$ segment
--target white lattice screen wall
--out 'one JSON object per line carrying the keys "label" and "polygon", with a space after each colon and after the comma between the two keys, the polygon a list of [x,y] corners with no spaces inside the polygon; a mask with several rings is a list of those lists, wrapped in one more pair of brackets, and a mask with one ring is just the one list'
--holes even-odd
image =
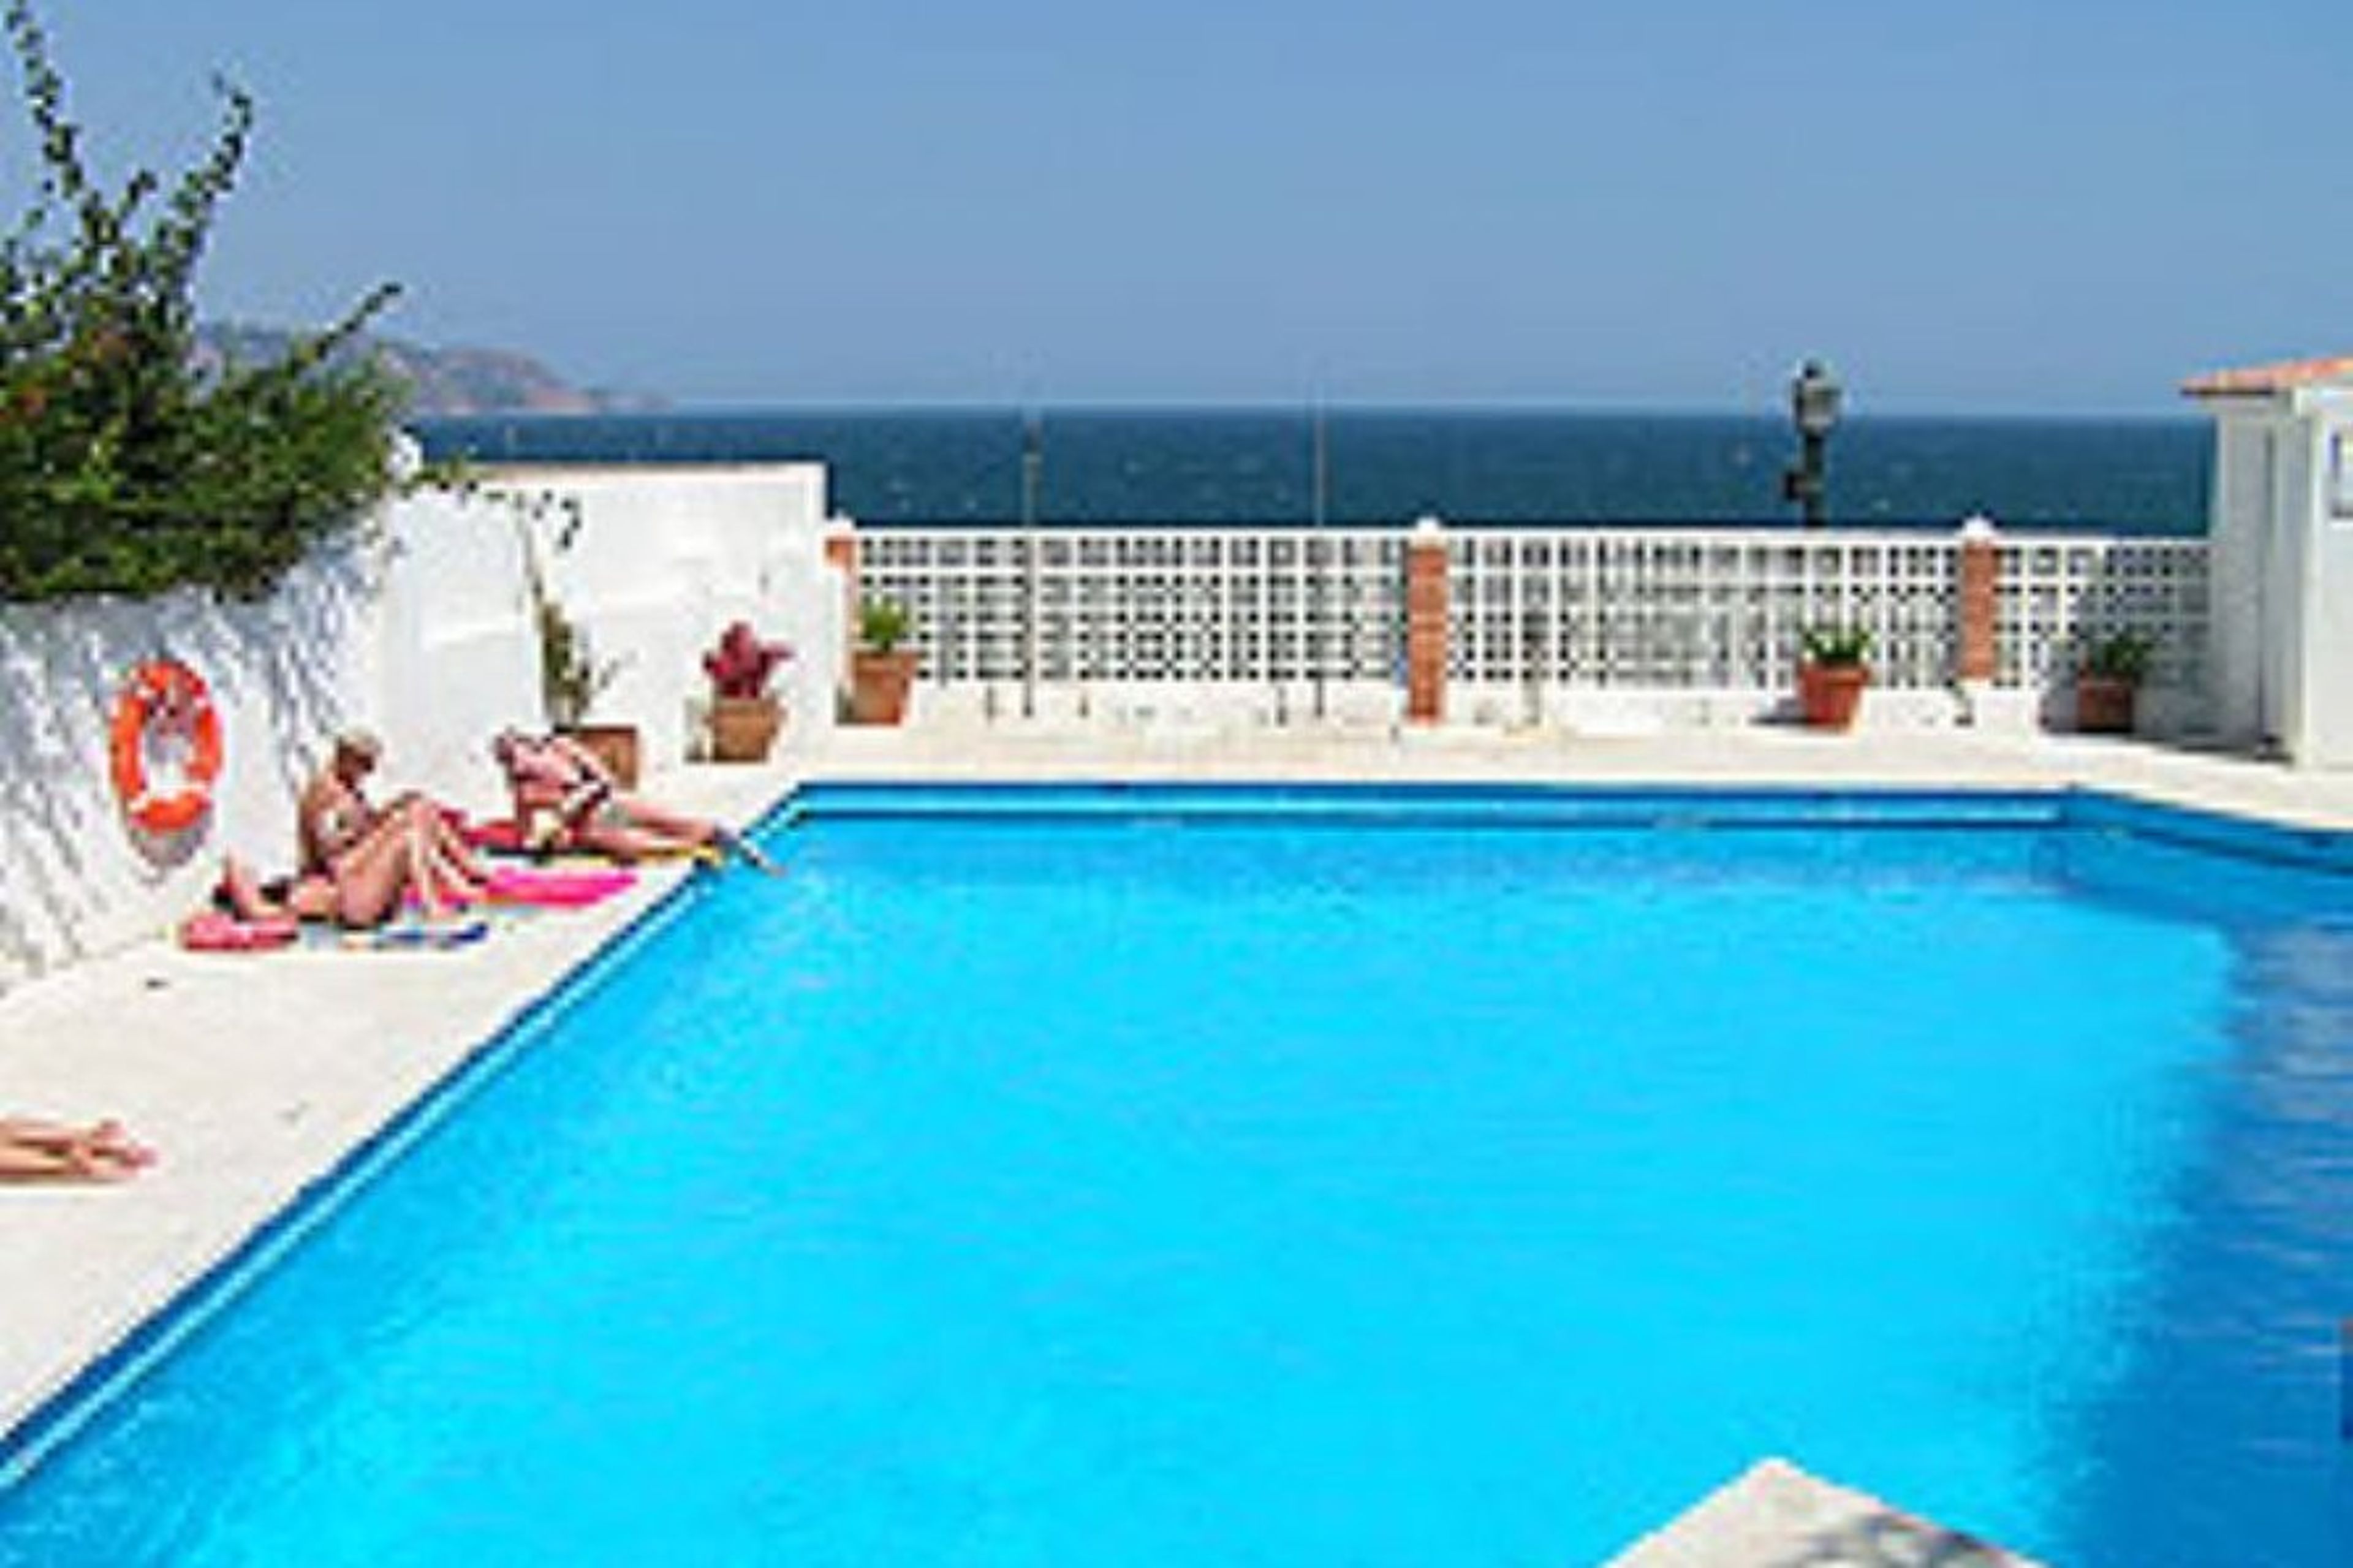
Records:
{"label": "white lattice screen wall", "polygon": [[[909,606],[927,683],[1017,682],[1210,685],[1309,679],[1398,683],[1403,679],[1405,529],[1111,527],[1106,529],[885,528],[860,531],[862,588]],[[1868,628],[1876,686],[1926,691],[1951,684],[1957,656],[1958,533],[1565,528],[1456,529],[1445,532],[1450,584],[1449,679],[1466,683],[1632,690],[1780,691],[1789,686],[1803,629],[1828,624]],[[2132,627],[2158,643],[2153,685],[2195,691],[2202,679],[2208,619],[2205,542],[2010,534],[2000,539],[1998,686],[2032,689],[2062,678],[2084,640]]]}
{"label": "white lattice screen wall", "polygon": [[1943,686],[1952,679],[1957,547],[1950,536],[1846,532],[1818,538],[1746,531],[1515,531],[1457,532],[1449,537],[1453,616],[1449,675],[1455,679],[1609,688],[1779,689],[1789,686],[1803,629],[1830,623],[1871,630],[1874,682],[1896,688]]}
{"label": "white lattice screen wall", "polygon": [[1997,626],[2000,685],[2032,688],[2065,676],[2084,646],[2120,632],[2138,631],[2154,641],[2150,685],[2189,690],[2203,689],[2209,619],[2209,550],[2204,541],[2036,537],[2005,539],[2000,568]]}
{"label": "white lattice screen wall", "polygon": [[[1041,530],[1029,539],[1017,531],[896,528],[860,532],[861,590],[896,599],[912,609],[924,679],[950,681],[1018,681],[1034,638],[1037,679],[1051,682],[1263,682],[1324,677],[1342,680],[1396,680],[1402,658],[1404,533],[1388,530],[1134,528]],[[1034,579],[1035,612],[1024,609]]]}

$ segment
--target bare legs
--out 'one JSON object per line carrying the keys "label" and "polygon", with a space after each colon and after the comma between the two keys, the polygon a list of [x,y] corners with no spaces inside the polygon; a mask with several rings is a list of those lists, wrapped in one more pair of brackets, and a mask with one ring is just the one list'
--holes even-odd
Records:
{"label": "bare legs", "polygon": [[224,858],[218,886],[220,896],[225,898],[237,919],[249,922],[263,922],[288,919],[291,911],[264,890],[260,879],[251,867],[232,855]]}
{"label": "bare legs", "polygon": [[0,1118],[0,1179],[121,1181],[154,1161],[153,1151],[130,1139],[120,1124],[109,1119],[83,1128],[22,1117]]}
{"label": "bare legs", "polygon": [[484,897],[483,871],[436,807],[428,802],[412,796],[389,808],[367,835],[335,863],[333,916],[345,926],[363,927],[383,923],[413,891],[432,919]]}
{"label": "bare legs", "polygon": [[575,845],[625,861],[702,847],[717,847],[718,831],[714,824],[659,806],[634,795],[617,795],[603,806],[586,815],[577,825],[572,837]]}
{"label": "bare legs", "polygon": [[714,822],[662,807],[636,795],[615,796],[604,812],[593,814],[575,828],[572,841],[580,847],[597,851],[623,862],[689,849],[706,849],[717,854],[733,853],[762,870],[776,875],[777,867],[748,841]]}

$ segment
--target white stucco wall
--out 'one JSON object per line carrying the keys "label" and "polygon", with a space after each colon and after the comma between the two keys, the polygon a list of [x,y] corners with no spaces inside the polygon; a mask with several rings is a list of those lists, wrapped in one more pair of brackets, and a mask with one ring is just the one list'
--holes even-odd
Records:
{"label": "white stucco wall", "polygon": [[2211,516],[2211,673],[2215,710],[2221,737],[2235,742],[2270,742],[2299,766],[2353,767],[2353,515],[2339,514],[2332,497],[2334,442],[2353,439],[2353,388],[2323,385],[2213,400],[2218,440]]}
{"label": "white stucco wall", "polygon": [[2315,390],[2298,396],[2289,447],[2293,460],[2283,464],[2300,542],[2295,674],[2290,689],[2288,754],[2305,765],[2332,768],[2353,767],[2353,514],[2340,515],[2332,504],[2331,445],[2339,439],[2353,443],[2353,389]]}
{"label": "white stucco wall", "polygon": [[[500,726],[541,721],[538,645],[524,569],[524,537],[528,510],[505,499],[427,493],[406,499],[300,568],[264,603],[223,605],[193,592],[152,600],[0,606],[0,991],[33,974],[161,931],[204,898],[226,850],[277,870],[292,862],[291,800],[331,735],[346,723],[367,723],[385,739],[385,787],[420,788],[472,811],[495,809],[503,798],[484,744]],[[560,595],[590,627],[601,652],[626,661],[600,716],[641,723],[649,763],[663,767],[686,756],[690,714],[707,689],[699,657],[728,619],[740,616],[800,648],[782,684],[789,709],[786,744],[813,744],[831,724],[839,640],[839,579],[821,563],[827,481],[821,466],[798,464],[724,468],[547,469],[490,476],[512,493],[575,495],[581,522],[570,550],[541,549]],[[206,680],[224,724],[226,758],[209,817],[172,841],[143,840],[122,821],[105,770],[109,715],[127,670],[158,653],[183,659]]]}
{"label": "white stucco wall", "polygon": [[797,654],[777,682],[788,711],[787,732],[831,726],[839,644],[830,590],[820,591],[827,493],[826,470],[818,464],[684,468],[501,468],[487,476],[496,489],[519,496],[563,495],[576,500],[580,525],[569,548],[555,543],[565,514],[540,508],[534,527],[542,572],[566,613],[586,628],[597,658],[618,658],[621,667],[591,717],[638,724],[651,759],[678,761],[692,750],[707,687],[700,658],[731,620],[746,618],[765,638],[788,641]]}
{"label": "white stucco wall", "polygon": [[[289,802],[322,736],[355,718],[375,626],[378,562],[372,548],[356,543],[325,552],[263,604],[221,605],[190,592],[143,602],[100,600],[64,605],[0,606],[0,983],[125,943],[164,925],[171,911],[194,902],[206,867],[227,847],[280,868],[293,858]],[[224,763],[209,820],[174,840],[142,845],[122,820],[105,771],[110,714],[119,683],[136,661],[162,653],[186,662],[206,679],[225,732]]]}
{"label": "white stucco wall", "polygon": [[2259,619],[2268,593],[2265,558],[2269,528],[2270,424],[2245,409],[2219,408],[2209,528],[2211,601],[2209,672],[2214,724],[2219,737],[2231,744],[2248,744],[2267,734],[2265,649]]}

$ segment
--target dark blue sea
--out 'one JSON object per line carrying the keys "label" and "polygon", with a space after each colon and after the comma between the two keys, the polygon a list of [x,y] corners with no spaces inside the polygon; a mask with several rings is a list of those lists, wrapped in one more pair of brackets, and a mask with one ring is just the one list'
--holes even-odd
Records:
{"label": "dark blue sea", "polygon": [[[1036,514],[1043,522],[1309,523],[1317,520],[1317,416],[1309,409],[1016,411],[962,409],[938,411],[787,411],[440,419],[418,426],[428,455],[502,461],[679,462],[818,459],[831,466],[835,508],[870,524],[1008,521],[1024,516],[1024,451],[1035,438]],[[1548,411],[1339,409],[1322,416],[1322,519],[1335,523],[1399,523],[1429,512],[1454,523],[1747,523],[1792,521],[1779,482],[1795,444],[1787,423],[1767,417]],[[1833,523],[1947,528],[1980,510],[2005,526],[2195,535],[2205,530],[2211,433],[2199,419],[1862,417],[1843,422],[1829,442],[1829,502]]]}

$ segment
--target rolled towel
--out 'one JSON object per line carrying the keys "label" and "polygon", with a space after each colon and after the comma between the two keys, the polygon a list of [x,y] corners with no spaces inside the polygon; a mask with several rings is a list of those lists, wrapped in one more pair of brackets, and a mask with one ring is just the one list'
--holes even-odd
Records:
{"label": "rolled towel", "polygon": [[286,946],[296,941],[300,924],[290,917],[247,921],[217,910],[206,910],[187,917],[179,929],[180,944],[189,951],[223,952],[264,951]]}

